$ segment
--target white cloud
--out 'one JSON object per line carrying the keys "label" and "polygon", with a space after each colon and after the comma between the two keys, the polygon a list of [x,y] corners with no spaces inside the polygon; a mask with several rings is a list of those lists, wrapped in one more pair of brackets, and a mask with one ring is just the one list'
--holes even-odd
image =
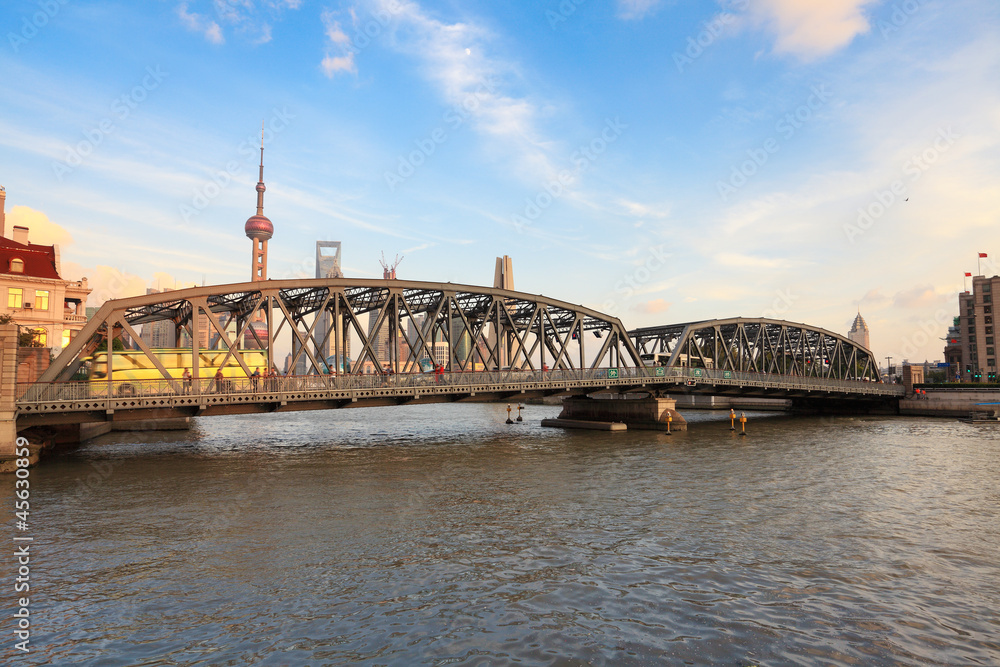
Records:
{"label": "white cloud", "polygon": [[618,13],[619,17],[627,20],[634,20],[643,18],[657,8],[660,4],[662,0],[618,0]]}
{"label": "white cloud", "polygon": [[187,11],[188,5],[185,1],[178,6],[178,15],[187,28],[192,31],[202,33],[208,41],[214,44],[221,44],[225,41],[218,23],[201,14]]}
{"label": "white cloud", "polygon": [[672,304],[661,298],[656,298],[633,306],[633,310],[646,314],[654,314],[666,312]]}
{"label": "white cloud", "polygon": [[[339,21],[334,18],[334,13],[325,10],[321,16],[327,41],[327,51],[321,62],[321,67],[326,77],[331,78],[339,72],[345,72],[356,73],[355,51],[352,46],[350,37],[344,32]],[[331,55],[331,51],[336,51],[339,55]]]}
{"label": "white cloud", "polygon": [[27,227],[29,231],[29,243],[43,245],[57,245],[64,246],[74,242],[68,231],[59,225],[49,220],[48,216],[44,213],[23,205],[13,206],[6,216],[6,226],[5,233],[9,239],[12,234],[11,230],[15,226]]}
{"label": "white cloud", "polygon": [[867,6],[875,4],[877,0],[813,0],[806,2],[802,0],[754,0],[748,3],[748,14],[752,21],[775,34],[776,40],[774,50],[778,53],[788,53],[808,60],[827,55],[849,44],[856,36],[868,32],[870,26],[864,10]]}
{"label": "white cloud", "polygon": [[373,0],[374,15],[387,18],[385,39],[391,48],[415,59],[426,77],[437,86],[446,103],[462,116],[468,117],[471,126],[492,141],[491,150],[514,158],[519,163],[515,172],[534,182],[553,180],[559,173],[548,156],[552,143],[538,132],[536,123],[540,108],[529,99],[504,93],[504,77],[517,75],[517,65],[486,55],[490,53],[491,34],[484,28],[469,22],[448,23],[430,16],[415,2],[401,3],[397,0]]}

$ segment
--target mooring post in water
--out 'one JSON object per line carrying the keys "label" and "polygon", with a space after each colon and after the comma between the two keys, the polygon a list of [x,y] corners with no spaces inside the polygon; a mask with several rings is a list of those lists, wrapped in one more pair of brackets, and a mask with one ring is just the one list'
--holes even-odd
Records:
{"label": "mooring post in water", "polygon": [[506,424],[510,425],[514,423],[511,418],[510,415],[512,409],[509,403],[506,407],[507,413],[507,415]]}
{"label": "mooring post in water", "polygon": [[668,414],[666,420],[667,426],[666,435],[672,435],[671,430],[672,415]]}
{"label": "mooring post in water", "polygon": [[521,412],[524,406],[519,404],[518,409],[518,416],[516,419],[517,422],[523,422],[523,417],[522,419]]}
{"label": "mooring post in water", "polygon": [[741,412],[739,420],[741,424],[741,431],[740,436],[746,436],[745,426],[747,419],[745,413]]}
{"label": "mooring post in water", "polygon": [[735,432],[735,423],[736,415],[734,409],[731,408],[730,413],[731,422],[731,426],[730,430]]}

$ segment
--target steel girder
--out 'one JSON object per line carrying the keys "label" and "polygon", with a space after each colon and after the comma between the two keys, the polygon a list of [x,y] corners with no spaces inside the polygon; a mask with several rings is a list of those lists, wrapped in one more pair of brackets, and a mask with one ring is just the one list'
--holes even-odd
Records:
{"label": "steel girder", "polygon": [[[324,352],[331,351],[339,357],[350,339],[360,343],[352,369],[359,369],[368,361],[380,369],[388,362],[394,373],[418,372],[420,358],[434,359],[438,346],[448,345],[447,371],[473,370],[479,363],[484,370],[514,369],[582,369],[643,366],[637,351],[619,319],[590,309],[541,296],[493,288],[415,281],[326,278],[322,279],[275,280],[193,288],[107,301],[41,377],[38,382],[67,381],[103,341],[109,342],[108,383],[112,381],[113,340],[126,333],[167,379],[172,379],[135,331],[140,324],[168,320],[191,337],[194,379],[201,378],[198,358],[203,330],[217,336],[216,349],[227,350],[226,359],[234,358],[248,375],[253,372],[240,353],[240,341],[249,334],[268,355],[270,366],[277,367],[277,359],[270,355],[283,331],[291,339],[292,369],[301,357],[308,358],[308,373],[325,373]],[[327,317],[333,322],[322,341],[316,339],[319,317]],[[255,318],[266,323],[266,337],[250,325]],[[374,342],[379,332],[387,332],[388,344]],[[366,328],[358,318],[366,313],[371,318]],[[588,341],[583,334],[592,333],[597,339]]]}
{"label": "steel girder", "polygon": [[732,318],[636,329],[629,332],[640,355],[655,354],[669,355],[668,367],[696,367],[743,372],[765,373],[844,380],[880,381],[878,364],[870,351],[845,337],[823,329],[803,324],[763,318]]}

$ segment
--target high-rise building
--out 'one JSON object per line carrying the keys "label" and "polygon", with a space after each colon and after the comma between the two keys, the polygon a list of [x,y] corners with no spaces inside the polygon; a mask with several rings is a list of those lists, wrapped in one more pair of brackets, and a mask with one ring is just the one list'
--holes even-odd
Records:
{"label": "high-rise building", "polygon": [[865,321],[861,315],[859,309],[858,313],[848,334],[848,338],[868,350],[870,350],[870,337],[869,328]]}
{"label": "high-rise building", "polygon": [[962,347],[960,328],[961,317],[955,317],[953,321],[953,325],[949,327],[944,350],[944,357],[947,364],[947,381],[961,381],[961,377],[963,372]]}
{"label": "high-rise building", "polygon": [[960,375],[963,382],[989,382],[996,381],[998,372],[992,303],[992,295],[1000,292],[1000,276],[989,277],[975,276],[973,280],[972,291],[959,293],[959,334],[958,343],[961,347]]}
{"label": "high-rise building", "polygon": [[[516,338],[508,332],[499,332],[501,339],[501,344],[497,346],[497,336],[496,325],[490,324],[487,338],[491,348],[499,348],[499,364],[502,368],[510,366],[510,360],[516,353]],[[513,291],[515,289],[514,284],[512,262],[511,257],[505,255],[496,259],[493,287],[495,288]]]}
{"label": "high-rise building", "polygon": [[[316,257],[315,278],[342,278],[341,258],[342,244],[338,241],[316,241]],[[328,338],[327,334],[333,327],[333,316],[330,312],[316,313],[320,319],[315,328],[314,335],[317,345],[321,346],[319,357],[327,359],[336,353],[338,345],[334,338],[332,332]],[[339,342],[340,352],[343,358],[350,358],[350,335]],[[340,366],[340,359],[336,365]],[[343,323],[340,330],[343,331]]]}
{"label": "high-rise building", "polygon": [[[176,346],[176,335],[177,331],[173,320],[160,320],[153,322],[149,322],[142,325],[139,333],[141,338],[146,345],[152,348],[172,348]],[[150,288],[146,288],[146,295],[160,293],[161,290]],[[171,291],[168,289],[164,289],[163,292]]]}

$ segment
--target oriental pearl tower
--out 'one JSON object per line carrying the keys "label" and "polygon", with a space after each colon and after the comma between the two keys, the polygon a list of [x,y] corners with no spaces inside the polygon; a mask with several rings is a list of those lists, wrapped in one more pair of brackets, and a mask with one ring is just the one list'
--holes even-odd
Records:
{"label": "oriental pearl tower", "polygon": [[262,129],[261,154],[259,181],[256,186],[257,196],[257,209],[256,214],[247,219],[245,226],[245,235],[252,240],[253,244],[252,254],[251,281],[262,281],[267,280],[267,248],[268,240],[273,236],[273,226],[271,222],[263,213],[263,199],[266,188],[263,179],[263,127]]}

